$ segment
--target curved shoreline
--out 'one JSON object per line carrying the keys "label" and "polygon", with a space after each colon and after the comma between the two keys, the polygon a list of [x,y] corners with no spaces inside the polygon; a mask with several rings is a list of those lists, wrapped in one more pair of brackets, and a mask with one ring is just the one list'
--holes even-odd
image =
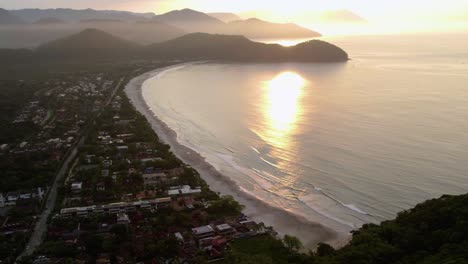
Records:
{"label": "curved shoreline", "polygon": [[348,241],[349,235],[346,236],[335,231],[318,223],[311,222],[302,217],[268,204],[245,192],[230,178],[220,173],[197,152],[178,142],[176,132],[169,127],[152,112],[143,97],[142,92],[142,87],[145,81],[161,73],[176,68],[198,64],[202,62],[192,62],[190,63],[184,63],[158,69],[145,73],[131,80],[125,87],[125,92],[130,101],[139,112],[144,115],[160,139],[164,142],[170,145],[172,150],[177,157],[197,170],[213,191],[219,192],[224,195],[231,195],[239,202],[245,206],[244,213],[245,214],[258,222],[262,222],[269,226],[273,226],[280,235],[289,234],[298,237],[303,243],[306,249],[313,249],[320,242],[327,242],[338,248]]}

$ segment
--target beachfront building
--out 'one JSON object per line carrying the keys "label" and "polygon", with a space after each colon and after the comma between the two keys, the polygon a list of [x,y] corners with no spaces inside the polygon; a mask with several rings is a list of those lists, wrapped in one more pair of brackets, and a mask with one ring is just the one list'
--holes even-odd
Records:
{"label": "beachfront building", "polygon": [[231,226],[228,224],[221,224],[216,226],[216,230],[218,233],[219,234],[225,236],[231,236],[235,234],[235,229]]}
{"label": "beachfront building", "polygon": [[210,237],[213,237],[215,234],[215,230],[209,225],[205,225],[207,226],[202,226],[194,228],[192,228],[192,232],[194,236],[198,239],[202,239]]}
{"label": "beachfront building", "polygon": [[184,195],[197,194],[201,193],[201,188],[199,187],[193,189],[188,185],[183,185],[185,186],[180,186],[172,187],[168,190],[168,194],[169,196]]}

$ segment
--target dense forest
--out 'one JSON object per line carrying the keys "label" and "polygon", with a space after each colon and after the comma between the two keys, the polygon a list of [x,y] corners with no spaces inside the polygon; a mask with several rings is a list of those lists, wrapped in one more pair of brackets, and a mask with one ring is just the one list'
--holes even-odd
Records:
{"label": "dense forest", "polygon": [[299,263],[322,264],[457,264],[468,263],[468,194],[458,196],[444,196],[438,199],[430,200],[418,205],[413,209],[400,213],[395,220],[385,221],[379,225],[369,224],[354,232],[353,237],[349,244],[338,251],[325,244],[320,244],[316,252],[307,254],[297,253],[298,243],[292,238],[283,238],[283,243],[269,238],[257,238],[253,241],[234,243],[232,256],[224,263]]}

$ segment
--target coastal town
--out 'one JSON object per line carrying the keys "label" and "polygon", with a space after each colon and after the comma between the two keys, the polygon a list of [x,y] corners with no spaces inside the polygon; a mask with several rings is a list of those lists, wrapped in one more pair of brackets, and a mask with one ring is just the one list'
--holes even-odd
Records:
{"label": "coastal town", "polygon": [[[243,206],[229,196],[223,196],[211,190],[196,170],[181,162],[170,150],[169,146],[160,141],[144,117],[134,109],[123,91],[125,76],[100,73],[82,76],[71,81],[59,80],[47,83],[51,89],[41,89],[18,112],[11,124],[17,126],[32,123],[39,131],[1,144],[2,165],[9,168],[7,175],[17,175],[17,183],[9,179],[9,185],[3,185],[0,194],[0,260],[2,264],[20,261],[27,263],[56,263],[66,261],[74,263],[126,263],[133,262],[170,263],[202,263],[208,261],[221,261],[231,254],[232,243],[252,239],[276,239],[276,233],[272,228],[256,222],[242,214]],[[22,176],[21,170],[33,171],[35,179],[29,179],[31,174]],[[26,157],[37,161],[26,164],[20,162]],[[145,69],[134,70],[135,75]]]}

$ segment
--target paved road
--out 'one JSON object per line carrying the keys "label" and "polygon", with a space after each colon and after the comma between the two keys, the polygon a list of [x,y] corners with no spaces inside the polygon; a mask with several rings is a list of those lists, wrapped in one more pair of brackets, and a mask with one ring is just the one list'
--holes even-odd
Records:
{"label": "paved road", "polygon": [[26,246],[25,250],[18,256],[17,261],[22,257],[31,255],[42,242],[45,234],[47,230],[47,222],[51,213],[55,207],[57,199],[58,188],[61,184],[63,179],[67,172],[70,164],[75,158],[78,152],[79,147],[83,145],[89,133],[90,129],[94,124],[94,120],[101,115],[104,108],[109,105],[119,89],[124,78],[123,76],[117,84],[111,94],[108,98],[105,105],[90,121],[87,126],[84,130],[80,139],[77,144],[73,146],[71,151],[69,151],[67,157],[55,178],[46,200],[45,207],[36,223],[32,234],[29,241]]}

